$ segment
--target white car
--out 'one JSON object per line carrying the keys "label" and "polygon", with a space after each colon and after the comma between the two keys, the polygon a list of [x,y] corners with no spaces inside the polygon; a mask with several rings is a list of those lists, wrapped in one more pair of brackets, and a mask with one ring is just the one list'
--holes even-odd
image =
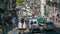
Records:
{"label": "white car", "polygon": [[20,21],[18,24],[18,29],[22,30],[20,29],[26,29],[27,27],[26,28],[26,23],[24,21],[23,25]]}
{"label": "white car", "polygon": [[38,22],[37,19],[31,19],[29,22],[29,29],[31,29],[34,25],[34,27],[38,26]]}
{"label": "white car", "polygon": [[22,10],[26,10],[26,8],[21,8]]}
{"label": "white car", "polygon": [[31,8],[27,6],[27,9],[29,9]]}
{"label": "white car", "polygon": [[30,9],[26,9],[26,11],[30,12]]}

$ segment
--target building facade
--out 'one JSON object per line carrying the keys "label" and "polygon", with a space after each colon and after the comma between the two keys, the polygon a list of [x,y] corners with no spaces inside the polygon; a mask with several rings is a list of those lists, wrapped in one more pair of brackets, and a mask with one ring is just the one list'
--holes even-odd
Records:
{"label": "building facade", "polygon": [[15,11],[16,4],[16,0],[8,0],[8,2],[7,6],[8,4],[7,9],[9,14],[13,14]]}
{"label": "building facade", "polygon": [[0,0],[0,12],[3,13],[4,13],[5,9],[6,11],[7,4],[7,0]]}
{"label": "building facade", "polygon": [[59,8],[60,9],[59,5],[60,7],[60,0],[46,0],[46,10],[51,18],[51,16],[55,16],[60,12]]}
{"label": "building facade", "polygon": [[46,0],[45,11],[46,14],[44,15],[48,17],[48,19],[49,19],[54,16],[55,18],[54,19],[58,16],[56,15],[60,13],[60,9],[59,11],[60,7],[59,8],[60,4],[60,0]]}

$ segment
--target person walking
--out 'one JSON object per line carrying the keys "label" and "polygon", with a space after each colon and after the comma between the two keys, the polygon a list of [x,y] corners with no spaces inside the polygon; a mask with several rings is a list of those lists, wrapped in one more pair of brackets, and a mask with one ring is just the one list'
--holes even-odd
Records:
{"label": "person walking", "polygon": [[12,20],[13,28],[16,26],[16,17],[12,17],[11,22]]}

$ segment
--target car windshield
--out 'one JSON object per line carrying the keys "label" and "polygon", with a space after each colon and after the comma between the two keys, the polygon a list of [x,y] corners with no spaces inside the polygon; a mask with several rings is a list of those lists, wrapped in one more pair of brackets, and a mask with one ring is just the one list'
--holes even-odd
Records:
{"label": "car windshield", "polygon": [[35,20],[34,24],[38,23],[36,22]]}
{"label": "car windshield", "polygon": [[30,23],[33,24],[33,22]]}

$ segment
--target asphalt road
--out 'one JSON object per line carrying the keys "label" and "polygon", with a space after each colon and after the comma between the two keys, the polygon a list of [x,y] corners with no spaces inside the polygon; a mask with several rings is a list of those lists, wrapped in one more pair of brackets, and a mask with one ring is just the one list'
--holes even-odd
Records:
{"label": "asphalt road", "polygon": [[57,30],[53,31],[49,31],[51,32],[44,31],[43,34],[60,34],[60,32]]}
{"label": "asphalt road", "polygon": [[[36,34],[60,34],[60,28],[56,28],[55,31],[50,31],[48,32],[43,30],[42,33],[33,33]],[[14,34],[19,34],[20,31],[20,34],[21,34],[22,30],[19,31],[17,27],[15,28],[7,33],[7,34],[11,34],[16,33]],[[27,27],[26,31],[25,29],[23,33],[26,34],[34,34],[30,32],[29,31]]]}
{"label": "asphalt road", "polygon": [[[46,32],[48,31],[42,31],[42,33],[33,33],[36,34],[60,34],[60,28],[56,28],[55,31]],[[12,29],[12,27],[10,27],[8,28],[9,32],[8,30],[7,34],[14,34],[12,33],[16,34],[19,34],[19,31],[17,27]],[[26,31],[25,29],[24,32],[21,30],[20,29],[20,34],[21,34],[22,31],[24,34],[34,34],[27,31],[29,31],[27,27]],[[20,15],[19,13],[18,17]],[[30,4],[29,2],[28,4]],[[39,3],[40,3],[40,2],[39,1]],[[25,6],[24,5],[24,7],[25,7]]]}

